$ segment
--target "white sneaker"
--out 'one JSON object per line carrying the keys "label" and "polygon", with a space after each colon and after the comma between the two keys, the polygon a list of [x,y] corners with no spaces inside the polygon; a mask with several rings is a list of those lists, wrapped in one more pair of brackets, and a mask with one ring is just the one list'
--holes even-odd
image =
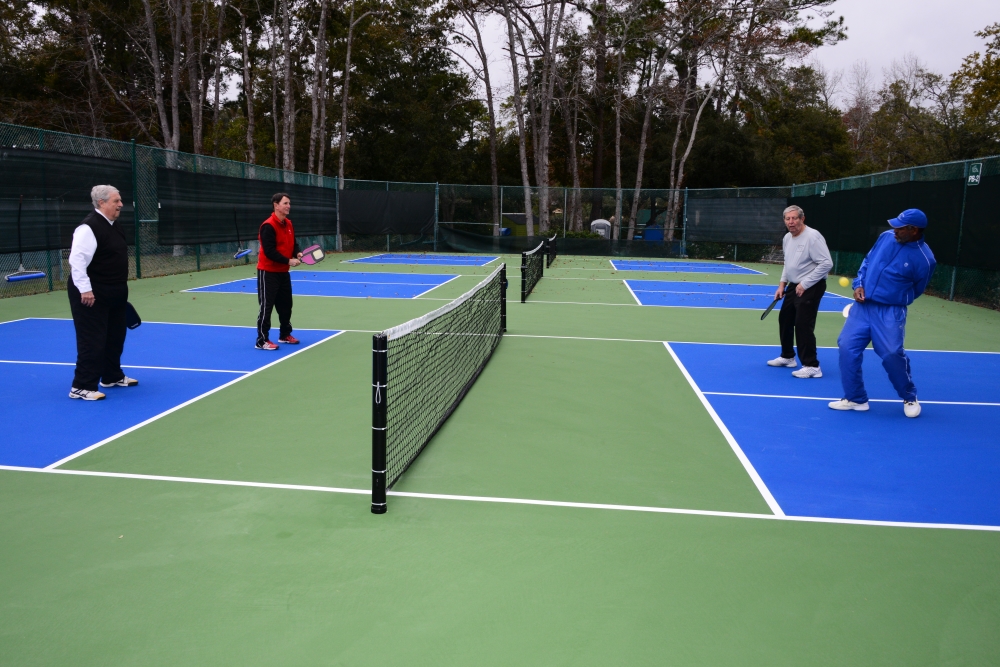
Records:
{"label": "white sneaker", "polygon": [[798,364],[794,357],[792,358],[786,358],[779,356],[780,357],[767,361],[767,365],[774,367],[785,367],[794,368],[798,366]]}
{"label": "white sneaker", "polygon": [[80,389],[73,387],[68,395],[72,399],[80,399],[88,401],[93,401],[105,399],[105,394],[99,391],[95,391]]}
{"label": "white sneaker", "polygon": [[138,380],[131,378],[127,376],[123,376],[121,380],[111,383],[107,383],[107,384],[102,381],[99,383],[101,387],[127,387],[136,386],[139,384]]}
{"label": "white sneaker", "polygon": [[804,366],[800,369],[792,372],[791,375],[798,378],[821,378],[823,375],[820,367],[812,367]]}
{"label": "white sneaker", "polygon": [[863,403],[856,403],[843,398],[839,400],[828,403],[829,408],[836,410],[846,411],[850,410],[857,411],[869,411],[869,405],[867,402]]}
{"label": "white sneaker", "polygon": [[918,417],[921,413],[921,407],[918,401],[916,400],[909,402],[904,401],[904,412],[905,416],[909,418],[913,418]]}

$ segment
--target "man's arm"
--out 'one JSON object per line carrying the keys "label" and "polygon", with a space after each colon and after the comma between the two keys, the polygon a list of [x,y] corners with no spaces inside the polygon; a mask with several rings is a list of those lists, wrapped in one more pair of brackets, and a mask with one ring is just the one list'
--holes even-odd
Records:
{"label": "man's arm", "polygon": [[95,300],[93,294],[91,282],[87,273],[87,269],[92,261],[97,249],[97,241],[91,228],[87,224],[82,224],[75,229],[68,260],[71,270],[71,276],[74,284],[81,293],[81,302],[87,306],[92,306]]}
{"label": "man's arm", "polygon": [[936,267],[936,261],[933,256],[926,247],[921,247],[920,251],[926,263],[922,265],[919,263],[915,263],[915,267],[918,272],[918,278],[914,284],[914,299],[920,296],[925,290],[931,278]]}
{"label": "man's arm", "polygon": [[270,260],[276,263],[283,264],[289,264],[289,258],[285,257],[278,252],[276,245],[276,234],[274,228],[269,224],[263,224],[260,229],[261,252]]}

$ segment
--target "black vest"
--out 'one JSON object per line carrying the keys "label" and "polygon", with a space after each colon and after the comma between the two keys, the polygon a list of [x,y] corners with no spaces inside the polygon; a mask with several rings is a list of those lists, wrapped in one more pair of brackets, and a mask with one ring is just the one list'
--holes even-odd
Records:
{"label": "black vest", "polygon": [[87,269],[87,274],[92,282],[102,284],[119,284],[128,282],[128,264],[127,243],[120,221],[113,225],[106,220],[99,212],[93,210],[82,222],[90,227],[97,241],[97,249],[91,262]]}

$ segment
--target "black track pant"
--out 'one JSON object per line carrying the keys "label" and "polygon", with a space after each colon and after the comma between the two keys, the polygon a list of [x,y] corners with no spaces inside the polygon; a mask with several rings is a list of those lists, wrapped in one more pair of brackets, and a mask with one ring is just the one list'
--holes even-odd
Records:
{"label": "black track pant", "polygon": [[292,333],[291,318],[293,301],[290,276],[289,272],[270,272],[258,269],[257,284],[259,311],[257,322],[257,336],[256,345],[260,346],[269,339],[272,309],[277,310],[280,326],[279,337],[284,338]]}
{"label": "black track pant", "polygon": [[126,305],[128,298],[128,285],[124,283],[110,285],[92,284],[95,300],[94,305],[89,307],[82,304],[80,292],[71,279],[66,283],[76,335],[77,349],[77,360],[73,384],[73,388],[97,391],[99,379],[108,384],[121,380],[124,376],[120,363],[127,332],[126,323]]}
{"label": "black track pant", "polygon": [[796,341],[799,360],[803,366],[819,367],[819,363],[817,358],[816,341],[814,331],[817,314],[821,299],[826,290],[826,279],[820,281],[805,291],[800,298],[796,293],[797,284],[791,283],[787,284],[779,316],[779,328],[782,351],[781,356],[788,359],[796,357],[793,345]]}

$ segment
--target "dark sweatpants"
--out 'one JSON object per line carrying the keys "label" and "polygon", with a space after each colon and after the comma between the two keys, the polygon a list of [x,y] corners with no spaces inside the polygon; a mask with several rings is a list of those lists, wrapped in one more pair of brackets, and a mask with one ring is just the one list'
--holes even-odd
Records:
{"label": "dark sweatpants", "polygon": [[277,311],[280,325],[279,337],[283,338],[291,334],[292,328],[290,319],[293,305],[290,275],[288,272],[270,272],[258,268],[257,284],[259,308],[259,313],[257,321],[257,336],[256,345],[260,346],[269,339],[272,309]]}
{"label": "dark sweatpants", "polygon": [[795,357],[795,350],[793,344],[797,342],[799,362],[804,366],[818,367],[819,363],[817,358],[816,341],[814,331],[817,314],[821,299],[826,291],[826,280],[824,279],[804,291],[802,297],[796,296],[796,283],[789,283],[786,288],[779,315],[779,331],[782,350],[781,356],[790,359]]}
{"label": "dark sweatpants", "polygon": [[127,332],[126,323],[126,305],[128,298],[128,287],[126,283],[114,284],[92,284],[95,300],[94,305],[89,307],[82,304],[80,292],[71,279],[66,283],[76,335],[77,349],[77,359],[73,387],[97,392],[99,379],[107,384],[121,380],[124,376],[120,363]]}

